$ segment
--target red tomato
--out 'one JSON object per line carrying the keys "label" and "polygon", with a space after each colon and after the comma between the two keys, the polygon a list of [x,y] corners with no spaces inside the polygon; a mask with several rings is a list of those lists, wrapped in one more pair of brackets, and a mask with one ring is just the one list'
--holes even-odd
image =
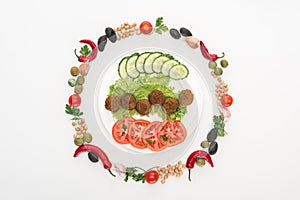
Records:
{"label": "red tomato", "polygon": [[153,184],[157,182],[159,178],[159,176],[158,172],[154,170],[149,170],[151,171],[147,171],[145,174],[145,181],[150,184]]}
{"label": "red tomato", "polygon": [[158,137],[158,133],[162,130],[163,124],[164,123],[157,121],[155,121],[151,123],[143,130],[142,135],[144,142],[147,143],[147,146],[150,150],[155,151],[160,151],[166,148],[167,147],[166,143],[160,141]]}
{"label": "red tomato", "polygon": [[221,101],[222,105],[226,107],[228,107],[232,105],[233,101],[232,95],[231,97],[229,94],[224,94],[226,95],[222,96]]}
{"label": "red tomato", "polygon": [[150,122],[149,121],[140,119],[141,120],[135,120],[133,124],[130,127],[128,134],[128,139],[131,145],[134,147],[141,149],[143,149],[147,147],[147,142],[146,144],[142,138],[142,132],[146,126],[150,124]]}
{"label": "red tomato", "polygon": [[120,144],[128,144],[129,142],[128,137],[128,133],[130,129],[130,125],[131,126],[133,122],[134,124],[134,119],[132,118],[123,118],[125,119],[119,120],[113,125],[112,130],[112,135],[116,142]]}
{"label": "red tomato", "polygon": [[140,25],[140,29],[143,34],[150,34],[152,32],[153,28],[152,24],[150,22],[146,21],[142,22]]}
{"label": "red tomato", "polygon": [[165,123],[165,124],[162,130],[158,134],[158,139],[163,143],[170,147],[182,143],[185,139],[187,134],[186,129],[183,124],[180,121],[174,120],[173,121]]}
{"label": "red tomato", "polygon": [[81,97],[79,95],[75,94],[74,94],[70,96],[68,101],[70,106],[73,107],[78,107],[81,103]]}
{"label": "red tomato", "polygon": [[152,137],[152,136],[156,136],[161,130],[163,126],[163,123],[158,121],[153,121],[155,122],[151,122],[147,127],[146,126],[142,133],[142,137],[146,139]]}

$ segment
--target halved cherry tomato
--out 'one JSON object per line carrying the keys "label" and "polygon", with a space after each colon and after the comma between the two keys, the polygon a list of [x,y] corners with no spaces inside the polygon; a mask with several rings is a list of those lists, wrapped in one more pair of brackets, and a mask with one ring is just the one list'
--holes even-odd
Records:
{"label": "halved cherry tomato", "polygon": [[232,95],[231,97],[229,94],[226,94],[222,96],[221,101],[222,105],[226,107],[228,107],[232,105],[233,101]]}
{"label": "halved cherry tomato", "polygon": [[78,107],[81,103],[81,97],[79,95],[75,94],[74,94],[70,96],[68,101],[70,106],[73,107]]}
{"label": "halved cherry tomato", "polygon": [[152,32],[153,28],[152,24],[150,22],[146,21],[142,22],[140,25],[140,29],[143,34],[150,34]]}
{"label": "halved cherry tomato", "polygon": [[128,133],[130,129],[130,125],[131,126],[133,122],[134,124],[134,120],[135,119],[126,117],[125,119],[119,120],[113,125],[112,130],[112,135],[116,142],[120,144],[128,144],[129,142],[128,137]]}
{"label": "halved cherry tomato", "polygon": [[150,184],[153,184],[157,182],[159,178],[159,175],[157,171],[155,170],[149,170],[151,171],[147,171],[145,174],[145,181]]}
{"label": "halved cherry tomato", "polygon": [[146,126],[147,127],[150,123],[150,122],[146,120],[138,119],[140,120],[135,120],[130,127],[128,134],[128,139],[131,145],[134,147],[141,149],[143,149],[147,147],[147,142],[146,144],[142,138],[142,132]]}
{"label": "halved cherry tomato", "polygon": [[169,123],[169,121],[165,123],[163,128],[162,129],[158,134],[158,139],[163,143],[170,147],[182,143],[185,139],[187,134],[186,129],[183,124],[180,121],[174,120],[170,121]]}

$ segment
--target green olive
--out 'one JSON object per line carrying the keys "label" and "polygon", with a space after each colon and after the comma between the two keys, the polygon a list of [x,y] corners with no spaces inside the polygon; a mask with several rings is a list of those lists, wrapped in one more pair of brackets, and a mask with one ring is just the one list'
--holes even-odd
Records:
{"label": "green olive", "polygon": [[218,76],[222,75],[223,73],[223,72],[222,68],[217,67],[217,68],[214,69],[214,73]]}
{"label": "green olive", "polygon": [[81,94],[83,90],[83,86],[81,85],[76,85],[74,89],[74,92],[79,95],[80,94]]}
{"label": "green olive", "polygon": [[204,166],[206,162],[205,163],[205,159],[201,158],[197,158],[196,162],[197,166],[202,167]]}
{"label": "green olive", "polygon": [[78,146],[84,145],[83,144],[84,142],[82,138],[75,138],[74,141],[75,145]]}
{"label": "green olive", "polygon": [[221,62],[220,62],[222,67],[225,68],[229,66],[227,65],[229,65],[227,60],[223,59],[222,58]]}
{"label": "green olive", "polygon": [[74,78],[70,78],[68,81],[69,86],[74,87],[76,84],[76,80]]}
{"label": "green olive", "polygon": [[208,148],[209,144],[209,142],[207,141],[202,141],[200,145],[202,148]]}
{"label": "green olive", "polygon": [[84,141],[88,143],[90,143],[92,140],[92,135],[89,133],[84,133],[83,138]]}
{"label": "green olive", "polygon": [[85,80],[86,79],[82,76],[78,76],[77,79],[77,84],[82,85],[84,84]]}
{"label": "green olive", "polygon": [[215,69],[217,67],[217,63],[215,61],[211,61],[208,63],[208,67],[211,69]]}
{"label": "green olive", "polygon": [[73,66],[72,68],[71,66],[70,72],[72,76],[77,76],[79,73],[79,68],[75,66]]}

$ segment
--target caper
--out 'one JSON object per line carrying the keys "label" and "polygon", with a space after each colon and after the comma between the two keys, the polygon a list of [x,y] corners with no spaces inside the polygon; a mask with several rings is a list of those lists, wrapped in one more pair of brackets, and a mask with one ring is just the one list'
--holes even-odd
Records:
{"label": "caper", "polygon": [[68,81],[69,86],[74,87],[76,84],[76,80],[74,78],[70,78]]}
{"label": "caper", "polygon": [[215,61],[211,61],[208,63],[208,67],[211,69],[215,69],[217,67],[217,63]]}
{"label": "caper", "polygon": [[84,141],[88,143],[90,143],[92,140],[92,135],[89,133],[84,133],[83,138]]}
{"label": "caper", "polygon": [[80,94],[81,94],[83,90],[83,86],[81,85],[76,85],[74,89],[74,92],[79,95]]}
{"label": "caper", "polygon": [[214,73],[218,76],[222,75],[223,73],[223,72],[222,68],[217,67],[217,68],[214,69]]}
{"label": "caper", "polygon": [[202,141],[200,145],[202,148],[207,148],[209,146],[209,142],[207,141]]}
{"label": "caper", "polygon": [[79,68],[75,66],[73,66],[72,68],[71,66],[70,72],[72,76],[77,76],[79,73]]}
{"label": "caper", "polygon": [[74,141],[75,145],[79,146],[83,145],[83,141],[84,142],[82,138],[75,138]]}
{"label": "caper", "polygon": [[222,67],[225,68],[229,66],[227,65],[229,65],[227,60],[223,59],[222,58],[221,62],[220,62]]}
{"label": "caper", "polygon": [[77,84],[82,85],[84,84],[85,80],[86,79],[82,76],[78,76],[77,79]]}
{"label": "caper", "polygon": [[196,161],[197,166],[202,167],[204,166],[206,162],[205,163],[205,159],[198,157]]}

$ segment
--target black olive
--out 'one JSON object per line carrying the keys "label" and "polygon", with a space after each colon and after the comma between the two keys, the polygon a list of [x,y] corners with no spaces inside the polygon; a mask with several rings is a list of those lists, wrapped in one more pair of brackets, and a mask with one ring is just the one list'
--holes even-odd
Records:
{"label": "black olive", "polygon": [[180,32],[182,36],[187,37],[192,36],[192,33],[187,29],[183,27],[181,29],[180,27]]}
{"label": "black olive", "polygon": [[110,27],[108,27],[105,29],[105,33],[108,39],[113,43],[115,43],[117,41],[117,37],[115,31]]}
{"label": "black olive", "polygon": [[100,37],[99,36],[98,43],[98,48],[101,53],[104,49],[106,45],[107,41],[107,37],[108,36],[104,35]]}
{"label": "black olive", "polygon": [[215,141],[218,135],[218,129],[217,128],[213,128],[207,135],[207,141],[210,142]]}
{"label": "black olive", "polygon": [[217,152],[218,148],[218,143],[214,141],[212,142],[211,142],[209,146],[208,151],[210,155],[213,155]]}
{"label": "black olive", "polygon": [[99,160],[98,156],[94,153],[93,152],[89,152],[88,155],[89,160],[94,163],[98,162]]}
{"label": "black olive", "polygon": [[178,30],[173,28],[172,27],[169,31],[170,35],[175,39],[180,39],[181,36]]}

